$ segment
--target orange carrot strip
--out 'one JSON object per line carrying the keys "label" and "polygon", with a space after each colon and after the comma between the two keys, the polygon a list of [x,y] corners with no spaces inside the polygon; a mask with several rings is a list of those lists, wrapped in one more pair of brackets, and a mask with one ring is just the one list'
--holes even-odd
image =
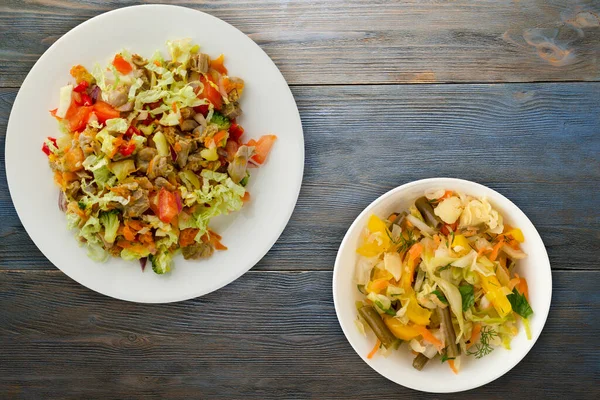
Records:
{"label": "orange carrot strip", "polygon": [[518,291],[525,296],[528,302],[529,302],[528,291],[528,285],[526,279],[522,277],[515,273],[515,276],[519,279],[519,283],[517,285]]}
{"label": "orange carrot strip", "polygon": [[444,348],[443,343],[430,332],[426,327],[418,325],[414,325],[413,327],[417,330],[418,333],[422,336],[425,341],[427,341],[432,344],[440,351]]}
{"label": "orange carrot strip", "polygon": [[367,356],[368,359],[371,359],[377,351],[379,348],[381,344],[381,342],[378,338],[377,341],[375,345],[371,351]]}
{"label": "orange carrot strip", "polygon": [[448,360],[448,364],[453,372],[455,373],[453,374],[458,374],[458,370],[455,367],[454,360],[450,359]]}
{"label": "orange carrot strip", "polygon": [[477,323],[475,324],[474,324],[471,336],[469,340],[469,342],[466,346],[467,350],[468,349],[476,343],[479,339],[480,334],[481,330],[481,324]]}
{"label": "orange carrot strip", "polygon": [[495,261],[498,256],[499,251],[500,249],[504,244],[504,240],[501,240],[493,247],[492,252],[489,258],[491,262]]}
{"label": "orange carrot strip", "polygon": [[123,235],[127,241],[134,241],[135,239],[135,233],[130,229],[128,225],[124,225],[122,231],[123,231]]}

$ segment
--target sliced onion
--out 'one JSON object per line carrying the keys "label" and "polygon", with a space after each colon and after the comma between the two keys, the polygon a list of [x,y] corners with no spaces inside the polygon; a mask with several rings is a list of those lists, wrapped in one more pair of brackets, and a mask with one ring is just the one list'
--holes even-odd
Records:
{"label": "sliced onion", "polygon": [[512,259],[518,260],[519,259],[523,259],[527,257],[526,253],[520,250],[516,250],[506,245],[503,245],[501,249]]}
{"label": "sliced onion", "polygon": [[176,191],[175,194],[176,201],[178,209],[178,212],[181,212],[182,210],[182,200],[179,191]]}
{"label": "sliced onion", "polygon": [[427,234],[432,235],[434,234],[434,230],[422,221],[415,217],[411,214],[408,214],[406,217],[409,222],[410,222],[418,229],[422,232]]}
{"label": "sliced onion", "polygon": [[90,96],[92,100],[94,103],[100,98],[101,94],[101,90],[98,85],[94,85],[90,92]]}
{"label": "sliced onion", "polygon": [[63,212],[66,212],[67,208],[67,200],[64,194],[64,192],[60,191],[59,192],[58,201],[58,205],[59,209]]}

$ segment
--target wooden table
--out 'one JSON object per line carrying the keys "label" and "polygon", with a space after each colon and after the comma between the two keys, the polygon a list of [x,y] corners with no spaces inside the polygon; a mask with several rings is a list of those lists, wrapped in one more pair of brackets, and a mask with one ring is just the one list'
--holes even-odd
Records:
{"label": "wooden table", "polygon": [[413,399],[430,397],[389,382],[370,369],[351,349],[336,320],[331,291],[332,269],[338,245],[351,222],[372,200],[395,186],[420,178],[446,176],[468,179],[490,186],[514,201],[536,224],[550,254],[554,285],[553,301],[546,327],[532,351],[518,366],[497,381],[464,394],[434,398],[599,398],[600,358],[599,324],[600,243],[600,4],[597,0],[363,1],[180,1],[176,3],[213,14],[244,31],[269,54],[289,82],[301,113],[306,140],[306,166],[302,190],[293,217],[277,244],[251,271],[232,284],[205,297],[174,304],[148,305],[122,302],[94,293],[66,277],[41,254],[22,228],[9,197],[4,167],[4,142],[9,111],[21,83],[36,60],[59,37],[78,24],[107,10],[139,2],[51,0],[26,1],[4,0],[0,6],[0,398],[31,399],[56,398],[257,398]]}

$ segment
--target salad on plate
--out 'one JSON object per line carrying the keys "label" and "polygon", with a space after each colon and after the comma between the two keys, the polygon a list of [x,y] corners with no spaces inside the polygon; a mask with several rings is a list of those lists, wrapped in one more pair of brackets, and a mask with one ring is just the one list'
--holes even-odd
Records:
{"label": "salad on plate", "polygon": [[129,260],[140,260],[143,269],[148,259],[155,273],[164,274],[171,270],[173,256],[180,251],[185,259],[209,258],[216,250],[226,250],[221,237],[208,227],[212,218],[240,210],[251,197],[246,189],[252,168],[264,163],[276,139],[275,135],[266,135],[257,140],[243,140],[244,130],[236,120],[241,115],[240,100],[244,90],[244,80],[229,76],[222,56],[211,58],[189,39],[167,41],[169,58],[165,59],[159,50],[149,59],[122,49],[107,66],[95,65],[91,71],[80,65],[73,66],[70,72],[75,81],[60,89],[58,107],[50,112],[59,121],[60,137],[47,137],[42,147],[60,189],[59,206],[66,214],[67,224],[94,260],[105,261],[111,256]]}
{"label": "salad on plate", "polygon": [[378,353],[389,354],[405,341],[414,355],[413,367],[421,371],[429,361],[438,358],[438,362],[447,363],[454,373],[458,373],[462,360],[466,357],[482,358],[499,346],[510,349],[511,339],[518,334],[518,320],[522,322],[528,339],[531,339],[529,320],[533,313],[529,300],[527,280],[514,271],[520,261],[528,256],[519,247],[525,239],[521,229],[506,224],[503,217],[485,198],[477,198],[461,193],[441,189],[427,192],[408,208],[383,219],[372,214],[363,232],[357,252],[359,256],[355,271],[357,288],[362,294],[362,301],[357,302],[357,327],[361,332],[372,331],[377,339],[368,359]]}

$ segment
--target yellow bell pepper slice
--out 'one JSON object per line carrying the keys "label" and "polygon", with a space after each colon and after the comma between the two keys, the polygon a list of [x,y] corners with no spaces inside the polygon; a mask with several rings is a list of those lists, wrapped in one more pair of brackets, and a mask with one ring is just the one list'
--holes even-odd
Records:
{"label": "yellow bell pepper slice", "polygon": [[524,236],[522,232],[519,228],[514,228],[510,230],[506,232],[505,231],[505,235],[510,236],[520,243],[523,243],[525,240]]}
{"label": "yellow bell pepper slice", "polygon": [[393,317],[389,316],[384,316],[384,322],[389,329],[395,337],[406,341],[410,340],[420,335],[419,331],[410,325],[406,325],[402,324],[399,320]]}
{"label": "yellow bell pepper slice", "polygon": [[478,273],[480,279],[481,285],[488,299],[492,304],[498,313],[500,317],[505,318],[512,310],[511,304],[502,290],[502,287],[499,281],[495,275],[488,276]]}
{"label": "yellow bell pepper slice", "polygon": [[388,287],[393,276],[390,272],[384,269],[374,268],[373,276],[372,281],[369,282],[366,287],[367,292],[373,292],[379,294]]}
{"label": "yellow bell pepper slice", "polygon": [[390,245],[390,240],[385,222],[375,215],[372,215],[368,222],[367,227],[371,234],[378,234],[378,236],[375,240],[369,241],[369,237],[365,238],[362,245],[357,249],[357,253],[367,257],[373,257],[387,250]]}
{"label": "yellow bell pepper slice", "polygon": [[406,301],[410,301],[407,307],[406,316],[409,320],[416,324],[425,326],[429,324],[431,315],[432,312],[426,308],[420,306],[416,298],[414,291],[411,288],[403,298],[402,296],[401,301],[404,307]]}
{"label": "yellow bell pepper slice", "polygon": [[460,234],[455,236],[451,246],[453,247],[460,246],[464,249],[468,250],[470,247],[469,243],[465,236]]}

